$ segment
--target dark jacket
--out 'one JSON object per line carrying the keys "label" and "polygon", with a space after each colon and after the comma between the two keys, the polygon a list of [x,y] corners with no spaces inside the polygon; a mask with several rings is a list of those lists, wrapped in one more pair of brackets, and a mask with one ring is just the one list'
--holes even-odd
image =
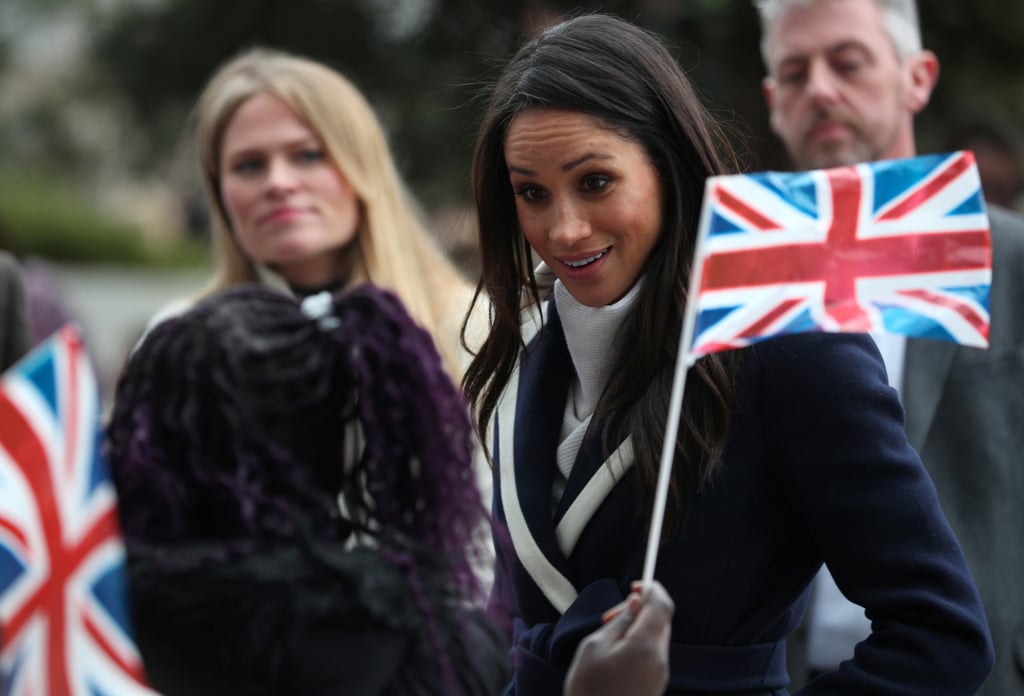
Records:
{"label": "dark jacket", "polygon": [[[845,593],[866,607],[876,632],[858,647],[855,659],[810,685],[802,694],[972,694],[992,668],[992,645],[981,602],[959,545],[939,507],[934,487],[904,432],[903,413],[894,390],[888,387],[880,355],[869,336],[804,334],[773,339],[746,350],[737,380],[734,414],[719,478],[692,497],[682,533],[661,548],[655,574],[675,600],[669,694],[786,694],[785,637],[800,624],[811,578],[825,560]],[[513,608],[515,674],[508,693],[557,695],[579,639],[600,624],[600,613],[622,599],[642,572],[648,521],[634,512],[632,453],[628,437],[606,462],[599,454],[598,443],[587,435],[552,519],[551,498],[556,448],[572,369],[556,312],[550,312],[536,349],[513,376],[495,421],[496,513],[509,528],[513,549],[500,548],[495,600]]]}
{"label": "dark jacket", "polygon": [[[345,550],[339,545],[314,545],[303,548],[297,545],[233,550],[221,547],[211,561],[211,547],[168,550],[130,545],[128,561],[133,622],[145,669],[153,687],[166,696],[343,695],[347,696],[425,694],[493,695],[507,678],[506,642],[482,615],[453,605],[443,584],[420,567],[414,589],[407,572],[386,560],[380,553],[367,549]],[[444,645],[455,680],[443,682],[436,657],[438,645]],[[428,605],[432,619],[426,620],[417,603]]]}
{"label": "dark jacket", "polygon": [[20,269],[13,256],[0,250],[0,374],[17,361],[30,349],[30,337],[24,283]]}
{"label": "dark jacket", "polygon": [[1024,217],[989,206],[993,252],[993,271],[990,301],[990,346],[984,350],[944,342],[908,340],[901,394],[907,413],[907,432],[937,487],[940,502],[965,552],[986,609],[996,649],[996,668],[979,693],[988,696],[1024,694],[1024,473]]}

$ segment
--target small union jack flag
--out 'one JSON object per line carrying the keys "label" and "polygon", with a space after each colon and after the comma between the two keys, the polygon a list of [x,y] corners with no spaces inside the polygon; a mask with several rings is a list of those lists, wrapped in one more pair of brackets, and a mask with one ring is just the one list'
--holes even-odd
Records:
{"label": "small union jack flag", "polygon": [[765,172],[708,179],[695,264],[695,286],[699,288],[690,357],[740,347],[775,335],[811,331],[892,333],[948,340],[966,345],[987,346],[989,326],[988,298],[991,281],[991,250],[988,222],[973,153],[959,152],[799,173]]}
{"label": "small union jack flag", "polygon": [[123,545],[117,523],[115,492],[100,452],[99,399],[95,378],[79,333],[68,324],[0,377],[0,667],[3,694],[22,696],[93,696],[150,694],[129,625]]}

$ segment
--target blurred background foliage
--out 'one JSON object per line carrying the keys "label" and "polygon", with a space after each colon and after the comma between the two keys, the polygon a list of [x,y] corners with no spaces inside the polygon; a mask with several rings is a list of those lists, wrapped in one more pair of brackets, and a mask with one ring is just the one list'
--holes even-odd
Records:
{"label": "blurred background foliage", "polygon": [[164,243],[148,243],[138,226],[122,219],[115,212],[105,212],[68,183],[58,178],[37,173],[19,174],[7,171],[0,174],[0,209],[3,213],[3,235],[0,246],[17,250],[20,254],[76,263],[99,261],[116,264],[168,266],[195,265],[206,259],[206,245],[184,235]]}
{"label": "blurred background foliage", "polygon": [[[397,160],[428,213],[464,205],[468,191],[468,164],[482,87],[524,38],[567,12],[598,10],[621,15],[664,35],[714,111],[729,124],[752,169],[786,169],[785,155],[769,131],[760,86],[762,74],[756,13],[749,0],[608,0],[598,3],[553,0],[129,0],[0,0],[0,216],[23,244],[59,258],[86,260],[91,256],[139,264],[197,259],[194,246],[202,241],[202,216],[196,214],[198,185],[191,136],[191,107],[208,76],[224,59],[253,44],[271,46],[317,58],[345,73],[368,95],[388,129]],[[921,2],[926,45],[938,53],[943,72],[931,105],[918,120],[920,150],[946,150],[947,136],[959,124],[985,119],[1010,130],[1024,125],[1024,3],[1019,0],[974,0],[956,3]]]}

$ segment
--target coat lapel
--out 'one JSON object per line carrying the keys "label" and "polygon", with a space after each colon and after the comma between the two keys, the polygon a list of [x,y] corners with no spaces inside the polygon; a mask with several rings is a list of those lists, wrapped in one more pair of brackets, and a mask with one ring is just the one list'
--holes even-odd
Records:
{"label": "coat lapel", "polygon": [[610,493],[633,465],[634,457],[631,438],[623,436],[620,425],[613,424],[611,442],[620,444],[603,460],[599,433],[587,432],[566,487],[554,513],[551,500],[559,441],[565,406],[574,370],[554,302],[547,302],[543,324],[534,318],[533,328],[542,327],[531,340],[498,405],[495,427],[495,452],[498,463],[501,507],[519,561],[552,606],[562,614],[575,600],[578,593],[568,576],[568,559],[587,524]]}
{"label": "coat lapel", "polygon": [[[929,435],[939,403],[945,391],[953,365],[960,351],[974,351],[980,349],[963,347],[944,341],[910,338],[907,342],[907,350],[901,395],[907,415],[906,431],[911,444],[920,452]],[[1002,279],[1012,277],[1018,270],[1007,266],[1013,255],[1000,249],[1006,241],[1007,219],[1000,210],[990,210],[993,264],[989,302],[991,326],[989,350],[1001,350],[1005,346],[1013,345],[1012,339],[1003,330],[1013,322],[1003,323],[1001,318],[1018,309],[1011,293],[1012,283]]]}
{"label": "coat lapel", "polygon": [[[587,448],[585,444],[571,474],[569,484],[559,504],[558,511],[561,515],[556,529],[556,537],[561,551],[566,558],[571,555],[579,538],[587,524],[607,497],[632,466],[634,462],[634,455],[631,437],[627,437],[595,470],[591,471],[585,480],[585,484],[580,487],[580,483],[584,478],[579,468],[583,466],[581,458]],[[593,458],[591,462],[599,461]]]}
{"label": "coat lapel", "polygon": [[906,431],[910,443],[920,452],[926,441],[954,361],[958,346],[949,342],[925,339],[908,339],[907,344],[904,373],[901,394],[907,416]]}
{"label": "coat lapel", "polygon": [[634,455],[631,438],[626,434],[622,417],[613,420],[608,430],[608,447],[613,448],[608,457],[604,456],[606,450],[602,440],[601,427],[588,418],[587,429],[574,462],[566,487],[555,511],[556,531],[560,546],[566,558],[570,556],[583,529],[612,490],[634,463]]}
{"label": "coat lapel", "polygon": [[502,510],[519,561],[552,606],[561,613],[569,607],[578,595],[576,589],[567,577],[567,562],[557,543],[551,507],[555,458],[566,399],[573,369],[557,314],[550,312],[544,326],[527,348],[510,380],[498,407],[496,427],[496,457],[498,461]]}

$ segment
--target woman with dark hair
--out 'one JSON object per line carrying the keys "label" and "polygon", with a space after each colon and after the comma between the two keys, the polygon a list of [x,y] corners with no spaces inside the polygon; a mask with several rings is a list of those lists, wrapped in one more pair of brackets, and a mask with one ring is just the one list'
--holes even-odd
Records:
{"label": "woman with dark hair", "polygon": [[426,331],[416,325],[393,294],[366,285],[341,295],[317,294],[302,302],[252,283],[224,290],[156,327],[133,354],[120,380],[105,446],[118,492],[129,567],[131,605],[143,660],[154,687],[166,694],[494,694],[505,678],[505,643],[478,611],[481,591],[475,571],[485,516],[474,477],[472,429],[463,403]]}
{"label": "woman with dark hair", "polygon": [[[602,613],[623,601],[642,568],[704,185],[709,176],[737,172],[736,156],[673,57],[657,37],[613,16],[583,15],[552,27],[520,49],[492,87],[476,144],[472,171],[483,269],[478,291],[492,308],[490,333],[464,375],[463,386],[494,464],[496,528],[512,540],[498,549],[494,602],[512,613],[514,672],[507,694],[559,694],[580,639],[600,626]],[[861,335],[801,334],[763,342],[745,350],[704,356],[689,372],[656,575],[674,602],[667,694],[786,694],[785,638],[799,624],[814,572],[826,561],[846,594],[867,608],[876,631],[822,688],[856,694],[947,693],[932,673],[937,664],[962,664],[965,685],[991,665],[991,643],[976,588],[919,458],[906,439],[901,408],[873,341]]]}

